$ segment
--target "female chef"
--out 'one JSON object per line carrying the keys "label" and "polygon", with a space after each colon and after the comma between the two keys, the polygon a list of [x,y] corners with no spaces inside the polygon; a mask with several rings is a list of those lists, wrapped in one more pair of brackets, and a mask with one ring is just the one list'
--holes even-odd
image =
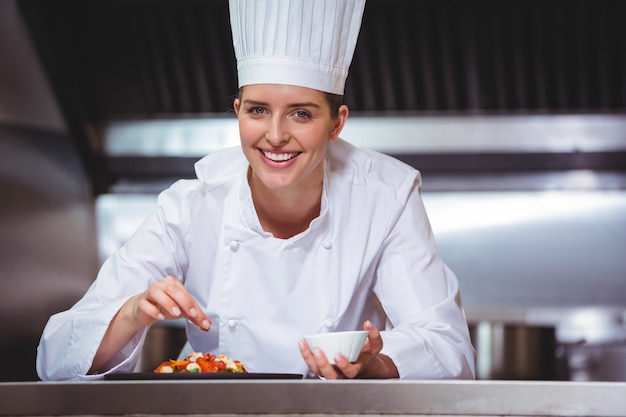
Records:
{"label": "female chef", "polygon": [[[365,0],[266,1],[230,0],[231,25],[238,68],[240,92],[233,104],[240,128],[241,147],[219,151],[196,163],[197,180],[181,180],[159,195],[157,207],[131,239],[105,262],[92,286],[74,307],[51,317],[42,335],[37,358],[38,375],[44,380],[94,379],[114,372],[132,372],[137,364],[148,327],[158,320],[186,318],[188,340],[193,351],[226,355],[244,362],[251,372],[289,372],[331,378],[474,378],[474,354],[460,300],[457,279],[438,255],[420,194],[421,179],[417,170],[382,154],[356,148],[338,137],[348,117],[348,107],[339,104],[358,35]],[[304,334],[361,329],[369,331],[367,342],[355,364],[339,356],[334,367],[319,350],[311,351],[302,338]]]}

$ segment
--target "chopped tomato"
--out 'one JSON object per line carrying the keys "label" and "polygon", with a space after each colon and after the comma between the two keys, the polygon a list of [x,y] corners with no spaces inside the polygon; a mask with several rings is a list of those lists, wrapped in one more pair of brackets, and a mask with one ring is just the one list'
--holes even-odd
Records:
{"label": "chopped tomato", "polygon": [[196,363],[200,366],[201,372],[216,372],[219,370],[218,369],[214,362],[206,359],[204,358],[196,358]]}
{"label": "chopped tomato", "polygon": [[227,368],[227,366],[225,362],[221,360],[215,360],[214,363],[218,370],[219,371],[225,371]]}
{"label": "chopped tomato", "polygon": [[[217,356],[209,353],[202,354],[193,352],[188,355],[187,359],[177,360],[170,359],[161,363],[154,371],[160,373],[183,372],[201,372],[205,373],[222,372],[234,372],[232,373],[248,372],[244,365],[239,361],[231,359],[224,355]],[[231,366],[235,363],[235,369]],[[231,364],[229,369],[229,363]]]}

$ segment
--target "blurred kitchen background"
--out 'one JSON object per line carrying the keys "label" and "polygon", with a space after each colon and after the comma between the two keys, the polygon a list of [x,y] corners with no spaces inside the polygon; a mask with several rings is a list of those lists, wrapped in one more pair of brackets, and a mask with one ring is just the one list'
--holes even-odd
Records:
{"label": "blurred kitchen background", "polygon": [[[423,171],[423,196],[442,255],[457,274],[478,355],[479,379],[626,380],[626,24],[626,2],[605,0],[368,0],[362,30],[344,96],[352,114],[342,136],[350,142],[392,154]],[[90,285],[105,257],[125,242],[153,206],[157,193],[177,179],[193,177],[193,162],[213,150],[238,143],[236,124],[230,106],[237,87],[226,0],[0,0],[0,272],[0,355],[4,363],[0,381],[37,380],[34,363],[39,336],[49,316],[72,305]],[[160,360],[169,337],[180,337],[179,328],[162,325],[147,347]]]}

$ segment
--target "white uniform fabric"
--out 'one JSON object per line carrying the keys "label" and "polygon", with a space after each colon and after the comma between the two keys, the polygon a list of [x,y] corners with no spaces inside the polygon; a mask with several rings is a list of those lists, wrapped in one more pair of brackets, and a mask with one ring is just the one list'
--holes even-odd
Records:
{"label": "white uniform fabric", "polygon": [[[246,177],[248,164],[240,148],[229,149],[205,157],[196,164],[197,180],[181,180],[159,195],[158,207],[127,244],[106,261],[91,288],[75,306],[50,318],[38,347],[37,370],[43,380],[101,379],[102,375],[86,375],[109,322],[127,298],[146,289],[149,284],[171,274],[180,279],[214,322],[208,333],[189,323],[186,327],[192,350],[227,355],[245,363],[251,372],[282,372],[307,374],[308,369],[299,352],[298,341],[310,333],[360,329],[367,318],[383,330],[384,352],[394,361],[403,379],[474,378],[474,354],[460,301],[457,279],[438,255],[420,193],[421,178],[418,171],[394,159],[372,151],[358,149],[340,139],[330,144],[326,159],[321,213],[306,231],[289,239],[278,239],[263,231],[256,215]],[[107,372],[133,372],[137,363],[146,331],[142,331],[107,366]]]}

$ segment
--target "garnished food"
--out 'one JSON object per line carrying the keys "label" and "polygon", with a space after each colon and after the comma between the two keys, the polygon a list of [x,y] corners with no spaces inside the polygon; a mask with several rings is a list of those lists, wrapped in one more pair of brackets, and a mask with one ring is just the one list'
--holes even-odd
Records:
{"label": "garnished food", "polygon": [[153,371],[157,373],[179,373],[183,372],[194,373],[213,373],[217,372],[240,373],[248,372],[244,364],[237,360],[233,360],[225,355],[218,356],[208,353],[203,354],[198,352],[193,352],[188,355],[186,359],[164,361]]}

